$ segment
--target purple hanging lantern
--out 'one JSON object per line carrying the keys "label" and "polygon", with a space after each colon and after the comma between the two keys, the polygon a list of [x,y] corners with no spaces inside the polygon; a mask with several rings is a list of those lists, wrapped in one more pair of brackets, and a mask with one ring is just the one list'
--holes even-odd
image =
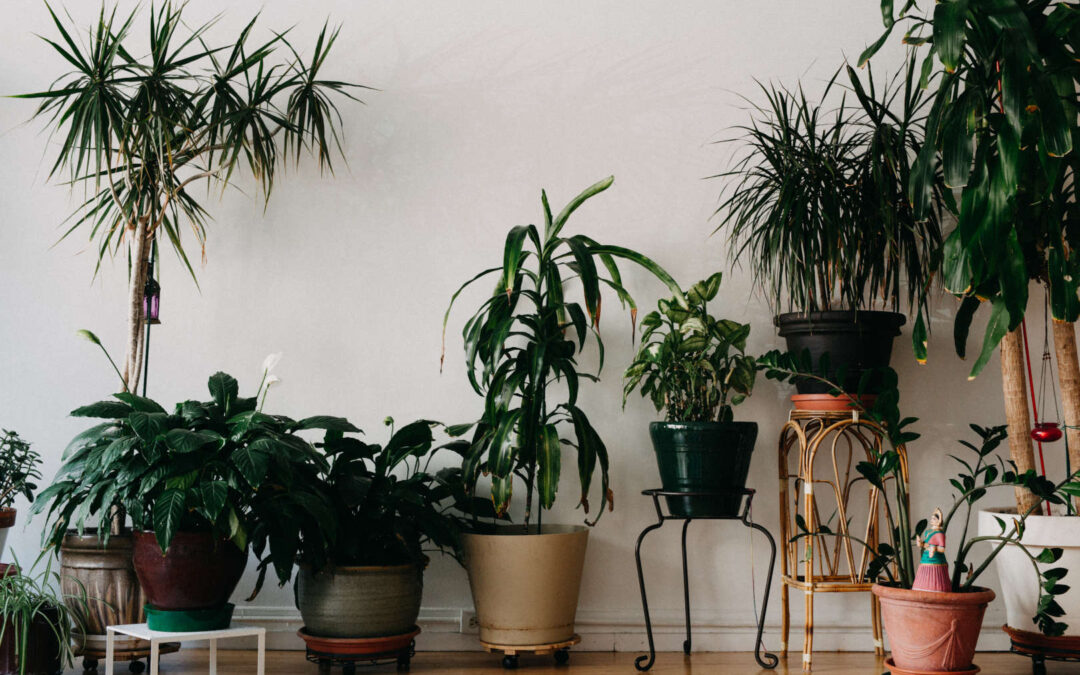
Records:
{"label": "purple hanging lantern", "polygon": [[148,324],[160,324],[159,312],[160,310],[160,286],[152,277],[148,276],[144,289],[144,297],[143,308],[145,319]]}

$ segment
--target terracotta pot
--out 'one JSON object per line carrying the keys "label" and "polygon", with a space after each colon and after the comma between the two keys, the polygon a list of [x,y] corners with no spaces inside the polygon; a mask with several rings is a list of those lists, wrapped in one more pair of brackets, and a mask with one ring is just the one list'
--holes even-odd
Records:
{"label": "terracotta pot", "polygon": [[0,555],[4,550],[8,533],[11,527],[13,527],[16,521],[16,509],[12,508],[2,508],[0,511]]}
{"label": "terracotta pot", "polygon": [[168,611],[213,609],[225,605],[239,581],[247,562],[247,554],[229,540],[202,532],[177,532],[166,552],[162,552],[154,534],[150,532],[136,532],[133,561],[136,574],[148,601],[155,608]]}
{"label": "terracotta pot", "polygon": [[980,588],[961,593],[920,591],[875,584],[872,591],[880,600],[882,617],[897,672],[952,673],[972,671],[972,662],[986,607],[996,597],[992,590]]}
{"label": "terracotta pot", "polygon": [[[106,643],[105,627],[109,625],[141,623],[145,621],[143,607],[146,601],[139,584],[132,561],[134,541],[130,535],[111,535],[106,547],[93,529],[81,535],[73,532],[66,535],[61,544],[60,557],[61,588],[65,595],[79,597],[84,589],[88,600],[85,605],[72,599],[66,601],[70,610],[81,618],[86,631],[84,637],[86,649],[104,652]],[[115,642],[117,650],[149,649],[149,642],[117,635]]]}
{"label": "terracotta pot", "polygon": [[853,395],[811,394],[797,394],[791,396],[793,407],[797,410],[820,412],[850,412],[859,408],[851,398],[855,398],[864,409],[870,409],[876,400],[876,395]]}
{"label": "terracotta pot", "polygon": [[523,533],[520,526],[499,527],[496,534],[465,534],[464,541],[466,564],[479,625],[480,640],[488,644],[509,646],[553,644],[572,638],[589,531],[581,526],[545,526],[539,535],[533,526],[530,534]]}
{"label": "terracotta pot", "polygon": [[309,566],[302,566],[296,579],[296,602],[304,621],[305,633],[313,637],[346,638],[371,638],[400,635],[412,631],[415,627],[420,608],[423,585],[423,566],[414,564],[394,566],[373,566],[333,567],[314,573]]}
{"label": "terracotta pot", "polygon": [[27,642],[26,671],[20,670],[20,655],[16,648],[15,629],[14,624],[6,623],[3,627],[3,637],[0,641],[0,675],[54,675],[62,672],[61,655],[62,645],[50,626],[59,622],[59,615],[55,608],[45,608],[42,612],[45,616],[37,616],[31,623]]}

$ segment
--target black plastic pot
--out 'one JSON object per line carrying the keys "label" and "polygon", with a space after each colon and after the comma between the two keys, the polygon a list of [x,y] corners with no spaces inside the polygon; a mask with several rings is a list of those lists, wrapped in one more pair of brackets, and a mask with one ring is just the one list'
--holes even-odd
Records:
{"label": "black plastic pot", "polygon": [[[31,622],[27,645],[27,658],[25,675],[60,675],[63,671],[61,663],[61,645],[50,624],[57,625],[60,621],[58,610],[51,608],[46,608],[42,610],[42,616],[35,617]],[[19,654],[16,645],[14,625],[9,622],[4,625],[3,638],[0,642],[0,675],[20,675],[19,664]]]}
{"label": "black plastic pot", "polygon": [[[779,327],[779,335],[786,340],[788,351],[797,354],[809,352],[815,372],[833,380],[839,368],[844,368],[844,382],[839,382],[847,392],[853,393],[858,390],[861,377],[865,371],[887,367],[890,362],[893,342],[907,318],[903,314],[880,311],[827,311],[829,312],[787,313],[776,316],[773,323]],[[824,394],[830,392],[830,386],[814,380],[798,379],[795,383],[799,394]],[[880,389],[880,378],[871,376],[864,394],[874,394]],[[828,368],[823,371],[819,366],[823,354],[828,354]]]}
{"label": "black plastic pot", "polygon": [[738,492],[745,487],[758,430],[755,422],[699,422],[677,423],[655,422],[650,425],[650,433],[655,450],[663,488],[668,491],[730,491],[729,495],[718,497],[666,497],[668,507],[672,515],[683,517],[730,517],[738,515],[742,500]]}

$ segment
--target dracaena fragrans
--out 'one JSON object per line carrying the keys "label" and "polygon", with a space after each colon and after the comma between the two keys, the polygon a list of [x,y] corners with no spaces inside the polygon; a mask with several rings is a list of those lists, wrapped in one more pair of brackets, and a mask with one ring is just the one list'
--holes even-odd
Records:
{"label": "dracaena fragrans", "polygon": [[715,298],[720,288],[721,274],[717,273],[691,287],[684,297],[659,301],[657,310],[646,315],[641,322],[643,332],[637,357],[624,374],[624,407],[628,396],[636,389],[651,399],[657,411],[666,411],[667,422],[729,422],[733,420],[732,408],[751,394],[757,373],[755,359],[744,352],[750,331],[750,325],[713,317],[708,311],[707,303]]}
{"label": "dracaena fragrans", "polygon": [[126,390],[136,392],[142,360],[143,296],[151,253],[161,242],[172,248],[194,277],[183,236],[190,229],[205,254],[206,227],[210,215],[196,188],[206,196],[222,193],[238,170],[247,168],[268,199],[281,162],[310,153],[316,157],[320,168],[332,170],[333,153],[341,151],[341,119],[336,102],[349,97],[355,85],[326,78],[322,70],[339,33],[324,26],[309,54],[301,56],[286,31],[275,32],[265,41],[256,40],[254,18],[229,40],[220,41],[213,36],[216,20],[198,25],[184,15],[188,3],[150,3],[147,27],[149,50],[135,37],[138,10],[126,16],[104,6],[85,36],[50,10],[56,30],[55,39],[43,38],[72,71],[57,78],[47,90],[20,96],[41,102],[34,116],[47,121],[59,148],[50,175],[66,174],[68,184],[84,188],[91,195],[73,216],[64,237],[79,231],[94,243],[98,269],[106,256],[126,252],[130,272],[127,351],[122,366]]}
{"label": "dracaena fragrans", "polygon": [[74,438],[63,453],[63,464],[52,484],[38,495],[33,512],[47,512],[46,543],[58,548],[66,532],[97,524],[99,534],[106,542],[114,513],[125,510],[138,530],[153,531],[163,551],[179,530],[208,531],[233,541],[239,548],[246,549],[251,531],[267,518],[280,517],[273,505],[286,492],[299,507],[289,515],[306,531],[321,537],[323,523],[332,521],[333,513],[319,485],[319,475],[329,467],[324,455],[297,433],[304,430],[319,429],[343,433],[358,430],[344,418],[321,415],[299,420],[258,411],[259,392],[250,397],[240,397],[237,379],[219,371],[208,379],[209,401],[187,400],[177,404],[171,413],[153,400],[127,392],[74,410],[72,416],[105,419]]}
{"label": "dracaena fragrans", "polygon": [[[582,234],[567,236],[563,231],[569,216],[591,197],[609,188],[614,179],[608,177],[585,190],[554,215],[542,191],[543,228],[527,225],[512,227],[505,239],[502,265],[481,272],[455,292],[444,319],[444,328],[454,301],[466,286],[491,275],[498,275],[495,290],[463,327],[468,377],[473,389],[485,399],[484,414],[476,424],[463,465],[464,482],[472,488],[482,473],[491,476],[491,498],[499,515],[509,507],[515,476],[526,488],[525,528],[554,504],[562,467],[561,456],[563,445],[577,451],[577,470],[581,485],[580,504],[589,512],[589,490],[598,466],[600,475],[600,500],[594,523],[612,503],[608,472],[609,459],[606,447],[578,402],[579,380],[597,380],[597,375],[580,372],[577,359],[592,337],[599,351],[599,370],[603,365],[603,343],[597,330],[600,316],[602,288],[609,288],[635,318],[636,306],[624,287],[616,259],[633,261],[660,279],[681,298],[682,292],[667,272],[644,255],[622,247],[601,244]],[[571,299],[574,288],[579,288],[583,302]],[[535,497],[539,510],[533,511]]]}

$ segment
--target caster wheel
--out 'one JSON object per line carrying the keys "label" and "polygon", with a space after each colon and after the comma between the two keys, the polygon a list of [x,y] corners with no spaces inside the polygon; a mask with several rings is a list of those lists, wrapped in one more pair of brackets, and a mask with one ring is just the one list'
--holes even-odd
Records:
{"label": "caster wheel", "polygon": [[342,670],[343,675],[355,675],[356,670],[356,666],[354,662],[350,662],[343,665]]}
{"label": "caster wheel", "polygon": [[1032,658],[1032,667],[1033,675],[1046,675],[1047,671],[1046,669],[1045,660],[1040,658]]}
{"label": "caster wheel", "polygon": [[98,660],[93,658],[87,657],[83,659],[82,666],[84,671],[95,671],[98,666]]}
{"label": "caster wheel", "polygon": [[570,661],[570,656],[568,650],[564,649],[559,649],[554,652],[554,659],[557,665],[565,665]]}
{"label": "caster wheel", "polygon": [[410,668],[410,661],[411,659],[409,655],[400,655],[397,660],[397,671],[402,672],[408,671]]}
{"label": "caster wheel", "polygon": [[502,660],[502,667],[509,670],[518,668],[518,655],[505,655]]}
{"label": "caster wheel", "polygon": [[318,661],[318,669],[319,675],[330,675],[332,666],[330,660],[323,659]]}
{"label": "caster wheel", "polygon": [[684,640],[683,645],[683,650],[685,655],[689,655],[691,652],[691,644],[689,640]]}
{"label": "caster wheel", "polygon": [[143,661],[139,660],[133,660],[129,662],[128,670],[132,673],[137,675],[145,671],[146,665]]}

